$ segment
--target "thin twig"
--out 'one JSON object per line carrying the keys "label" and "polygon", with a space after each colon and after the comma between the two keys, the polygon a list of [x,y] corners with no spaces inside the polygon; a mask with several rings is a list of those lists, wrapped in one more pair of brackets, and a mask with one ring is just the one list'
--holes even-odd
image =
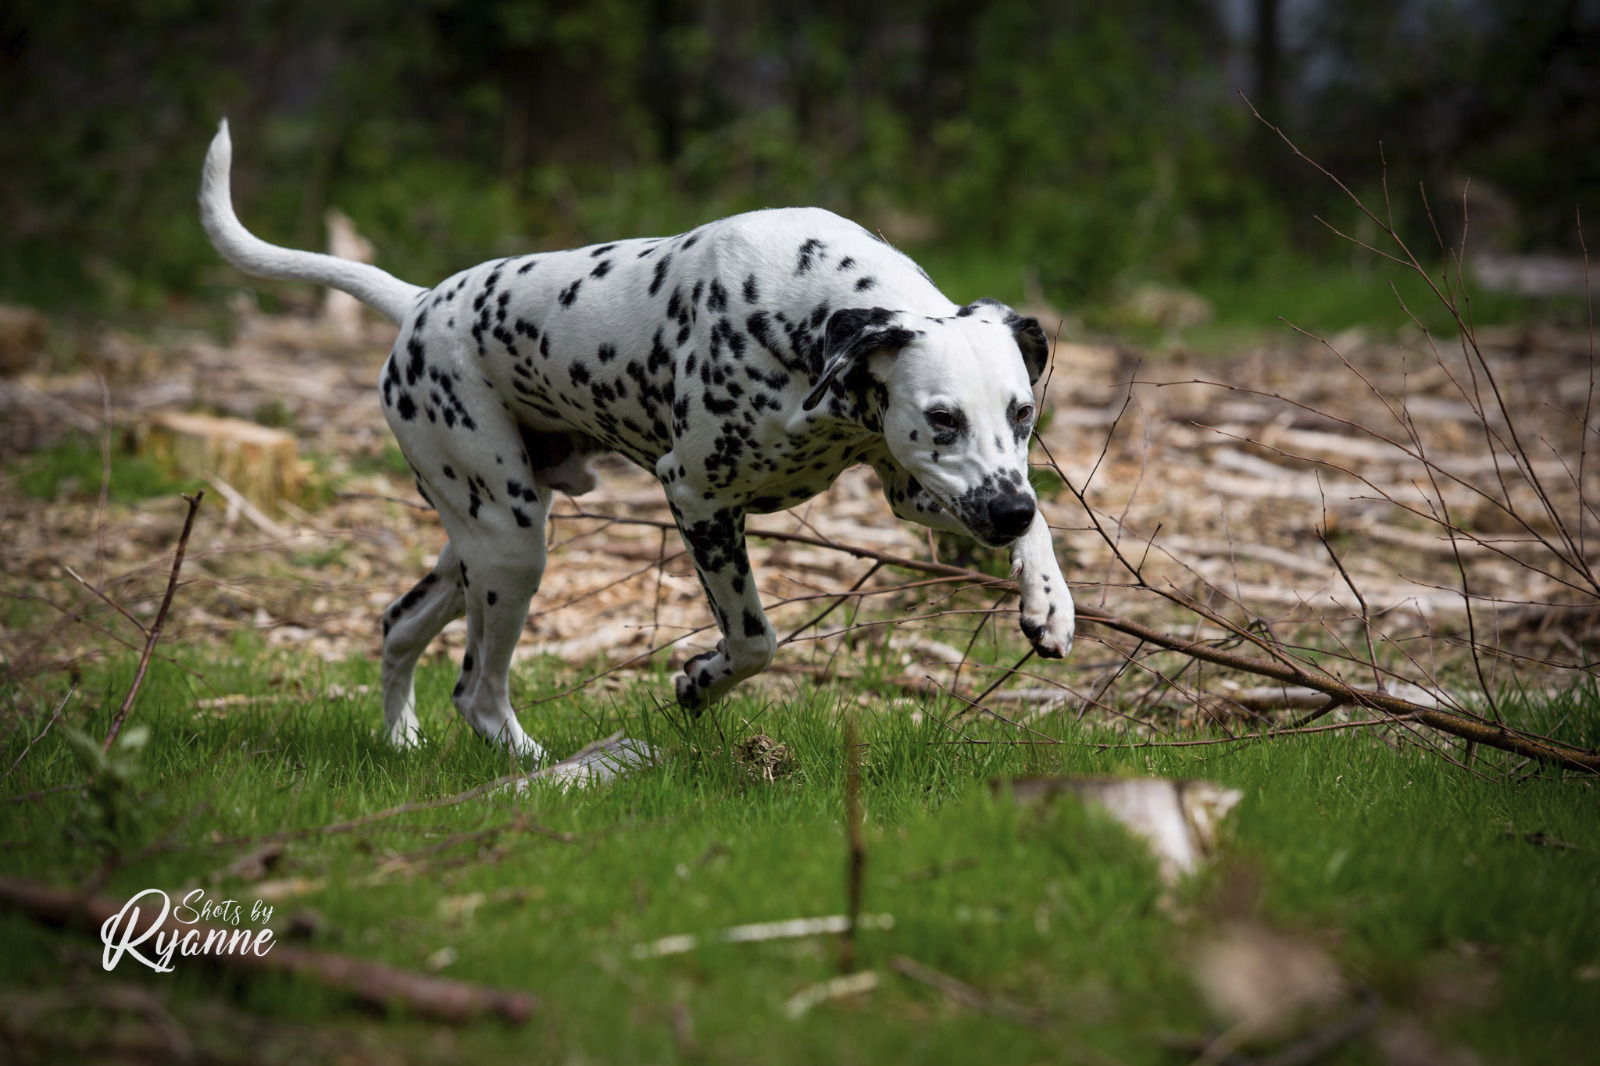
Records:
{"label": "thin twig", "polygon": [[146,626],[120,604],[113,600],[100,589],[91,584],[74,570],[71,566],[63,564],[63,570],[81,586],[111,607],[133,624],[148,638],[149,632]]}
{"label": "thin twig", "polygon": [[175,552],[173,563],[163,600],[150,630],[132,683],[123,704],[114,717],[103,745],[103,751],[109,751],[116,739],[143,682],[152,652],[160,638],[165,620],[176,590],[179,576],[196,514],[204,495],[204,490],[198,490],[193,497],[183,496],[188,504],[188,510]]}
{"label": "thin twig", "polygon": [[898,955],[891,960],[890,967],[894,972],[934,989],[953,1002],[969,1008],[985,1011],[1032,1026],[1044,1025],[1050,1019],[1046,1011],[1023,1007],[1000,997],[987,994],[949,975],[926,966],[904,955]]}
{"label": "thin twig", "polygon": [[850,974],[856,966],[856,928],[860,913],[866,854],[861,822],[860,789],[861,778],[859,746],[854,718],[847,714],[843,726],[845,769],[845,798],[846,834],[848,846],[847,879],[847,926],[840,939],[839,962],[841,973]]}
{"label": "thin twig", "polygon": [[33,746],[43,739],[55,722],[59,718],[67,703],[76,691],[78,684],[75,680],[66,694],[38,736],[30,739],[23,751],[16,758],[4,775],[0,775],[0,781],[10,776],[31,750]]}

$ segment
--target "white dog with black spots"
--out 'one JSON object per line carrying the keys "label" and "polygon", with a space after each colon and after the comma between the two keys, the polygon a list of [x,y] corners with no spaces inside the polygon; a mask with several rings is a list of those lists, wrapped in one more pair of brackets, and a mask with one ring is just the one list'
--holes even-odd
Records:
{"label": "white dog with black spots", "polygon": [[1021,591],[1020,627],[1040,656],[1064,657],[1074,641],[1074,606],[1028,477],[1028,448],[1037,413],[1032,389],[1048,361],[1048,341],[1038,323],[993,300],[954,305],[912,260],[852,222],[814,208],[764,210],[728,217],[674,237],[634,239],[484,262],[423,290],[366,264],[271,245],[249,234],[234,214],[229,186],[232,144],[224,121],[206,158],[200,201],[203,224],[222,257],[250,275],[315,282],[348,292],[400,326],[380,384],[383,409],[424,497],[436,509],[450,538],[432,571],[384,612],[382,684],[387,736],[401,746],[420,739],[412,679],[420,654],[447,623],[465,614],[468,634],[454,704],[477,733],[535,761],[544,751],[522,728],[509,701],[509,666],[546,562],[545,528],[555,491],[578,495],[596,485],[586,459],[599,452],[619,453],[659,478],[722,635],[715,649],[689,659],[675,683],[678,702],[698,712],[771,663],[777,645],[746,554],[744,518],[794,506],[826,490],[843,469],[865,462],[875,469],[894,514],[929,527],[967,534],[986,545],[1008,548]]}

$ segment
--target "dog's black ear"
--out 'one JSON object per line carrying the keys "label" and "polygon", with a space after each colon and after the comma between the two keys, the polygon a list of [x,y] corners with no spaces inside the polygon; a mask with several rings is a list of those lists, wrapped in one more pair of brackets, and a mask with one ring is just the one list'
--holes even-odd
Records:
{"label": "dog's black ear", "polygon": [[1050,347],[1048,338],[1038,320],[1011,312],[1005,321],[1012,331],[1022,355],[1032,385],[1037,383],[1048,363]]}
{"label": "dog's black ear", "polygon": [[859,358],[879,348],[899,348],[909,343],[916,336],[913,331],[894,324],[895,313],[880,307],[840,309],[828,319],[824,334],[822,371],[803,403],[803,410],[810,411],[816,407],[832,382]]}
{"label": "dog's black ear", "polygon": [[1037,319],[1023,316],[1001,302],[991,298],[982,298],[956,312],[959,317],[965,317],[985,309],[992,309],[1002,314],[1002,323],[1011,329],[1024,361],[1030,380],[1030,385],[1036,384],[1048,364],[1049,352],[1049,341]]}

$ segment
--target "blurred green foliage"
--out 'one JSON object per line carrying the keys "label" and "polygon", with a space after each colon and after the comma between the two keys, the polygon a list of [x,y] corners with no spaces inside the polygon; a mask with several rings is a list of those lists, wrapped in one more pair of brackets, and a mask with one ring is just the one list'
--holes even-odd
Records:
{"label": "blurred green foliage", "polygon": [[[223,114],[234,120],[236,201],[248,225],[281,244],[322,247],[322,212],[335,204],[356,219],[389,270],[424,283],[497,253],[681,229],[738,209],[814,203],[848,214],[905,246],[954,258],[973,252],[1036,276],[1053,299],[1071,305],[1152,277],[1224,290],[1347,253],[1308,217],[1315,209],[1346,225],[1350,206],[1251,117],[1233,90],[1251,88],[1264,110],[1377,203],[1381,140],[1400,221],[1427,246],[1412,189],[1426,179],[1443,203],[1458,176],[1484,174],[1525,213],[1516,241],[1572,242],[1575,203],[1600,216],[1600,4],[1446,0],[1196,3],[1186,0],[897,0],[875,5],[813,0],[758,5],[719,0],[265,0],[244,4],[206,0],[14,0],[0,8],[0,95],[8,115],[0,156],[0,297],[54,307],[147,312],[214,291],[226,278],[195,220],[194,192],[205,145]],[[1275,11],[1278,35],[1252,42],[1251,12]]]}
{"label": "blurred green foliage", "polygon": [[106,486],[109,500],[127,502],[205,488],[198,478],[178,478],[147,457],[137,454],[129,440],[113,439],[107,451],[103,442],[82,434],[70,434],[56,443],[15,458],[5,464],[4,473],[23,494],[39,499],[94,498]]}

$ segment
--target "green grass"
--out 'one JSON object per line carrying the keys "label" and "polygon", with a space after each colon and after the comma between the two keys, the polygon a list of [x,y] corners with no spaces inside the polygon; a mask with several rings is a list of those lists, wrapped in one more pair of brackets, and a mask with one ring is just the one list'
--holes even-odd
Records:
{"label": "green grass", "polygon": [[[1453,318],[1419,275],[1390,263],[1366,268],[1306,264],[1248,279],[1218,277],[1200,286],[1199,291],[1215,306],[1217,326],[1272,325],[1281,317],[1312,332],[1329,334],[1360,326],[1378,338],[1414,324],[1407,308],[1430,330],[1455,332]],[[1536,321],[1578,324],[1585,321],[1583,300],[1576,298],[1539,298],[1480,291],[1468,277],[1462,308],[1477,325],[1515,325]],[[1449,291],[1443,264],[1433,264],[1430,278],[1442,294]]]}
{"label": "green grass", "polygon": [[[899,954],[1051,1016],[1041,1029],[954,1007],[928,988],[891,974],[871,995],[823,1005],[794,1022],[781,1009],[793,992],[838,973],[833,940],[710,946],[680,956],[636,959],[632,946],[667,935],[843,911],[846,899],[841,706],[857,707],[857,689],[806,686],[784,700],[740,696],[696,722],[660,705],[670,681],[663,673],[608,692],[532,705],[522,719],[559,756],[619,727],[665,747],[665,764],[597,791],[496,798],[394,818],[353,833],[291,842],[277,875],[322,879],[323,891],[278,905],[274,926],[307,907],[321,915],[317,946],[419,970],[444,947],[457,953],[445,975],[537,993],[543,1005],[523,1030],[482,1021],[443,1039],[433,1024],[392,1015],[381,1027],[343,996],[287,980],[225,978],[181,959],[172,975],[119,967],[113,980],[157,991],[198,1042],[226,1043],[236,1016],[264,1016],[295,1058],[333,1058],[308,1032],[370,1042],[406,1059],[636,1062],[1189,1061],[1160,1045],[1157,1033],[1204,1034],[1210,1024],[1186,969],[1187,949],[1229,906],[1330,946],[1346,975],[1381,996],[1387,1018],[1417,1016],[1445,1042],[1469,1044],[1486,1062],[1592,1061],[1591,1021],[1600,1009],[1600,831],[1592,782],[1535,778],[1515,784],[1478,779],[1432,756],[1341,733],[1241,748],[1098,749],[1110,736],[1057,719],[1040,725],[1059,745],[1019,745],[1005,728],[966,724],[967,744],[936,722],[952,709],[934,703],[916,724],[904,709],[858,708],[867,835],[865,910],[893,914],[894,928],[861,934],[860,966],[882,970]],[[379,743],[376,694],[325,695],[331,685],[375,685],[374,663],[317,664],[240,641],[229,654],[187,657],[189,672],[157,662],[133,715],[151,731],[116,848],[137,858],[116,871],[103,891],[122,900],[143,888],[193,886],[250,904],[251,885],[208,878],[248,848],[214,843],[337,822],[406,801],[456,793],[508,770],[506,759],[464,731],[447,705],[454,669],[436,660],[418,675],[428,746],[400,754]],[[1205,776],[1243,789],[1221,865],[1164,902],[1150,857],[1108,820],[1066,801],[1042,810],[1016,808],[991,779],[1034,773]],[[62,884],[80,883],[110,854],[71,791],[0,808],[1,871]],[[39,989],[100,981],[97,942],[0,911],[0,1003]],[[3,787],[11,795],[83,780],[59,726],[26,756]],[[128,659],[89,674],[65,717],[99,737],[132,677]],[[757,726],[794,750],[799,771],[774,783],[752,780],[730,749]],[[1440,965],[1464,959],[1493,987],[1488,999],[1453,1006],[1438,995]],[[1575,735],[1594,736],[1600,705],[1592,690],[1570,692],[1554,712]],[[504,832],[423,855],[412,876],[373,879],[383,860],[498,827]],[[58,1050],[112,1029],[104,1009],[60,1024]],[[571,679],[540,667],[518,673],[519,703],[553,691]],[[2,749],[8,767],[43,726],[43,714],[11,732]],[[196,715],[196,700],[241,692],[273,699]],[[1331,1061],[1378,1061],[1372,1040],[1344,1046]],[[576,837],[569,844],[514,828],[522,818]],[[448,912],[472,892],[486,897],[468,921]],[[1537,846],[1520,835],[1536,831],[1576,848]],[[34,1018],[38,1041],[58,1024]],[[1241,906],[1237,884],[1258,886]]]}
{"label": "green grass", "polygon": [[[106,467],[102,442],[85,434],[71,434],[58,443],[7,462],[4,473],[8,480],[14,478],[22,493],[38,499],[57,499],[65,497],[93,497],[99,493]],[[199,479],[178,479],[149,459],[130,452],[114,440],[110,449],[109,496],[113,501],[124,502],[194,490],[204,486]]]}

